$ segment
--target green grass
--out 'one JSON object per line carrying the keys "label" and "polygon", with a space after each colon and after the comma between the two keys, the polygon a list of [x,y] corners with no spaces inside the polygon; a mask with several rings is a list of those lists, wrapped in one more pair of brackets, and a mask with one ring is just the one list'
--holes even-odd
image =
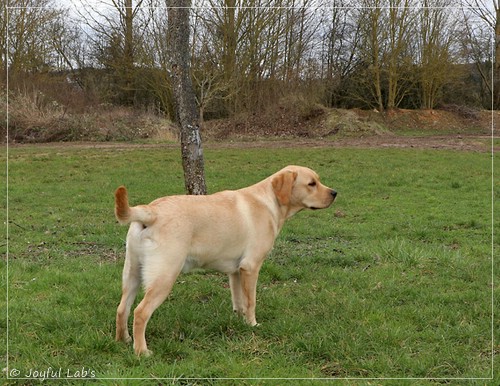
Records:
{"label": "green grass", "polygon": [[[306,164],[319,172],[323,182],[339,191],[337,202],[329,210],[300,212],[286,224],[260,274],[257,301],[258,328],[247,327],[232,311],[226,276],[212,272],[197,272],[180,276],[169,299],[155,312],[147,329],[148,346],[155,354],[149,358],[136,359],[131,346],[114,342],[114,320],[120,292],[126,228],[117,225],[113,213],[113,192],[121,183],[127,186],[132,204],[146,203],[162,195],[182,193],[184,185],[179,150],[166,148],[96,149],[58,146],[20,146],[9,149],[9,270],[6,276],[6,260],[2,260],[2,289],[9,285],[9,370],[19,369],[21,378],[33,370],[62,369],[62,376],[95,375],[105,384],[140,384],[138,380],[112,380],[116,378],[176,378],[180,384],[208,382],[185,380],[187,378],[492,378],[491,296],[491,156],[484,153],[390,149],[230,149],[205,150],[208,191],[239,188],[256,182],[287,164]],[[249,384],[276,384],[271,381],[245,380]],[[6,330],[6,316],[1,315],[0,333]],[[383,384],[405,384],[400,380],[388,381]],[[493,290],[499,295],[498,276]],[[486,379],[468,384],[489,384]],[[495,195],[500,194],[500,186],[495,184]],[[64,384],[78,383],[69,377]],[[497,335],[494,352],[499,350]]]}

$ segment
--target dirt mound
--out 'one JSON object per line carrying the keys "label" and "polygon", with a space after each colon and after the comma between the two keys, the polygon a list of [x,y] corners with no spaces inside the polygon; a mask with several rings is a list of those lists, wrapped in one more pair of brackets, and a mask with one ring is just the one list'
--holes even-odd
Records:
{"label": "dirt mound", "polygon": [[491,128],[491,112],[482,111],[449,106],[445,106],[444,109],[426,110],[395,110],[385,113],[383,119],[388,128],[392,131],[425,131],[450,132],[463,133],[472,130],[487,130]]}
{"label": "dirt mound", "polygon": [[240,140],[260,138],[316,138],[321,135],[318,131],[326,117],[328,110],[322,106],[313,102],[308,101],[301,97],[289,97],[279,101],[275,106],[271,106],[267,109],[258,113],[241,113],[234,117],[226,119],[218,119],[205,122],[202,126],[204,137],[214,140],[221,140],[232,139]]}
{"label": "dirt mound", "polygon": [[326,137],[332,136],[345,137],[361,137],[379,135],[389,135],[390,131],[384,124],[384,123],[371,118],[369,115],[360,114],[360,111],[354,110],[348,110],[334,109],[328,113],[322,125],[326,134],[322,135]]}
{"label": "dirt mound", "polygon": [[398,109],[381,113],[375,110],[345,109],[327,109],[320,106],[311,106],[307,109],[293,109],[283,107],[277,110],[260,114],[253,114],[241,115],[231,119],[218,120],[206,122],[203,127],[204,137],[211,140],[250,140],[262,138],[326,138],[330,139],[359,138],[375,136],[406,135],[410,136],[415,135],[486,134],[491,133],[492,112],[467,109],[452,106],[441,110],[406,110]]}

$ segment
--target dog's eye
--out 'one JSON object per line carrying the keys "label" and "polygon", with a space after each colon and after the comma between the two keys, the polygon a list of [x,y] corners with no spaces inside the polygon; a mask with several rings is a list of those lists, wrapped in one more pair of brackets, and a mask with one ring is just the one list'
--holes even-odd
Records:
{"label": "dog's eye", "polygon": [[308,185],[312,187],[316,186],[316,182],[314,181],[313,181],[308,184]]}

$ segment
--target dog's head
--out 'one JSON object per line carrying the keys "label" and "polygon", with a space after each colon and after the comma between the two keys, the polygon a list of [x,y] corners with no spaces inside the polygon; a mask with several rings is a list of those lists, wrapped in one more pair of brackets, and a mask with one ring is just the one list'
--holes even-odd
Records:
{"label": "dog's head", "polygon": [[306,208],[313,209],[321,209],[329,207],[336,198],[337,192],[321,183],[318,174],[309,168],[298,166],[288,166],[272,176],[272,186],[280,205],[289,207],[287,218],[301,210]]}

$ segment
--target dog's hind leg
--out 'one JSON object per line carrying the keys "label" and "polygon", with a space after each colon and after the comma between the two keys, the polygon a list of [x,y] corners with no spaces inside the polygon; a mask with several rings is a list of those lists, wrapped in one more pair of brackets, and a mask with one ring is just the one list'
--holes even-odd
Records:
{"label": "dog's hind leg", "polygon": [[117,309],[116,318],[116,341],[123,341],[127,343],[132,340],[129,334],[128,327],[128,319],[131,307],[134,301],[140,285],[141,283],[141,277],[140,266],[136,256],[134,256],[128,249],[127,251],[122,278],[122,295],[120,303]]}
{"label": "dog's hind leg", "polygon": [[[168,263],[168,260],[164,260],[160,257],[161,262],[158,264],[151,264],[151,267],[154,267],[154,271],[143,272],[145,287],[145,295],[143,299],[139,304],[134,311],[134,323],[133,327],[134,341],[134,349],[136,354],[149,356],[153,353],[149,350],[148,351],[145,336],[145,331],[149,320],[154,311],[160,306],[169,295],[177,277],[181,271],[184,263],[184,259],[177,259],[177,261]],[[158,260],[158,257],[151,257],[150,260]]]}

